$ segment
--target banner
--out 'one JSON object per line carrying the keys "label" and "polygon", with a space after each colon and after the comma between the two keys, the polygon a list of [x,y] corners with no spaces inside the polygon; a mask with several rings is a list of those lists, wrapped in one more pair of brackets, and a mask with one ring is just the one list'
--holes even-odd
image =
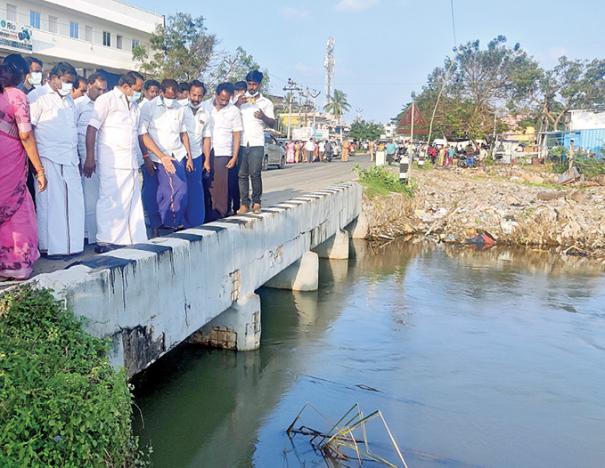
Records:
{"label": "banner", "polygon": [[0,46],[7,47],[20,51],[32,52],[32,28],[29,26],[21,26],[14,22],[0,17]]}

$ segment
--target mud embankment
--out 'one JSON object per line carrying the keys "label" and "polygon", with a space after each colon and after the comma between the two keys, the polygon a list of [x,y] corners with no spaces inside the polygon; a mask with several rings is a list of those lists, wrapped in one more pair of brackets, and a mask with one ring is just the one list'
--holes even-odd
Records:
{"label": "mud embankment", "polygon": [[484,169],[427,170],[415,171],[412,177],[417,189],[412,199],[398,194],[374,198],[364,198],[364,207],[370,226],[370,239],[387,240],[402,236],[411,235],[448,243],[463,243],[486,231],[498,244],[531,246],[554,249],[564,254],[585,256],[605,260],[605,187],[596,182],[578,182],[571,185],[559,186],[555,183],[557,177],[531,169],[509,168],[488,168]]}

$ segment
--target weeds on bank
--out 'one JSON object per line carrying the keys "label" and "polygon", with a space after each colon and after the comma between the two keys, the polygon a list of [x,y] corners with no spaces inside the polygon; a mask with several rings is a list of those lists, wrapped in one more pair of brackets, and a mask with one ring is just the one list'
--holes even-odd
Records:
{"label": "weeds on bank", "polygon": [[84,331],[81,321],[76,319],[55,300],[49,291],[23,287],[0,298],[0,466],[60,466],[64,467],[99,466],[125,467],[147,465],[139,451],[137,439],[133,437],[131,428],[132,396],[125,373],[114,371],[107,358],[109,342],[93,337]]}
{"label": "weeds on bank", "polygon": [[415,190],[415,185],[412,180],[407,184],[400,183],[398,174],[383,166],[373,166],[363,170],[359,165],[355,165],[354,171],[358,177],[359,182],[364,186],[364,191],[368,197],[384,196],[390,193],[402,193],[409,197],[413,197]]}

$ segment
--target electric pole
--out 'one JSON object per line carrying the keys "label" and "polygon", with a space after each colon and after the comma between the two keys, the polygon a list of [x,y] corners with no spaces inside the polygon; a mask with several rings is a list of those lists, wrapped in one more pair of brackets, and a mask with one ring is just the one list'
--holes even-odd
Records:
{"label": "electric pole", "polygon": [[287,139],[289,140],[291,139],[292,107],[293,91],[301,91],[301,88],[289,77],[286,86],[284,86],[283,90],[288,93],[288,122]]}

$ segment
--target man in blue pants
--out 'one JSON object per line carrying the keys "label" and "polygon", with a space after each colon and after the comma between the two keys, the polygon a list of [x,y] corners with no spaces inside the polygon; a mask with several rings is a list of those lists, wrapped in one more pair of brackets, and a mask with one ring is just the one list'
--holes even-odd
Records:
{"label": "man in blue pants", "polygon": [[184,226],[186,210],[188,202],[186,174],[194,171],[193,160],[185,122],[185,108],[176,101],[178,86],[175,80],[163,80],[161,84],[161,95],[149,103],[141,120],[139,132],[149,153],[145,155],[145,168],[148,172],[148,180],[153,178],[152,171],[157,177],[157,205],[161,222],[166,228],[175,230]]}
{"label": "man in blue pants", "polygon": [[187,173],[187,184],[188,202],[185,214],[185,218],[184,226],[187,228],[198,226],[203,224],[205,216],[205,200],[203,182],[203,170],[210,174],[210,165],[209,154],[204,159],[203,150],[203,133],[210,117],[209,113],[202,105],[202,100],[206,93],[205,85],[198,80],[194,80],[190,83],[188,103],[185,109],[185,123],[187,128],[193,160],[193,171]]}

